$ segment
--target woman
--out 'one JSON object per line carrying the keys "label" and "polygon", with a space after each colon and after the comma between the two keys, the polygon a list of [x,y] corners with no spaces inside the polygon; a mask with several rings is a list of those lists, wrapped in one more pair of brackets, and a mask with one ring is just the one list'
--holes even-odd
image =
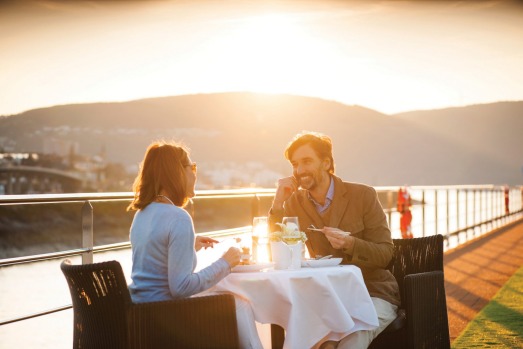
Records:
{"label": "woman", "polygon": [[[209,266],[195,273],[196,261],[196,251],[212,246],[219,241],[210,238],[195,235],[192,218],[183,208],[195,194],[196,172],[196,164],[190,160],[187,148],[174,142],[154,142],[148,147],[138,175],[133,185],[134,199],[127,210],[137,210],[131,226],[130,235],[133,261],[130,290],[132,299],[135,303],[158,301],[188,297],[209,289],[230,273],[232,267],[236,266],[240,260],[240,250],[232,247],[220,258]],[[262,348],[256,329],[250,305],[244,301],[236,298],[236,308],[241,348]]]}

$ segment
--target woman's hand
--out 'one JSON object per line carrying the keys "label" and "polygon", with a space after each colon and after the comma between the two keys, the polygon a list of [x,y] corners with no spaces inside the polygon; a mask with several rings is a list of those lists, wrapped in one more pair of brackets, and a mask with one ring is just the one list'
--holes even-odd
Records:
{"label": "woman's hand", "polygon": [[195,239],[195,250],[198,251],[203,247],[205,249],[207,249],[209,247],[213,248],[214,247],[214,243],[218,243],[220,241],[211,238],[209,237],[201,236],[197,235]]}
{"label": "woman's hand", "polygon": [[337,228],[328,227],[324,227],[323,232],[325,236],[328,240],[332,247],[336,249],[348,249],[352,248],[354,238],[350,236],[350,233],[341,230]]}
{"label": "woman's hand", "polygon": [[239,264],[241,255],[241,251],[238,248],[234,247],[230,247],[227,252],[223,255],[223,257],[227,262],[231,268]]}

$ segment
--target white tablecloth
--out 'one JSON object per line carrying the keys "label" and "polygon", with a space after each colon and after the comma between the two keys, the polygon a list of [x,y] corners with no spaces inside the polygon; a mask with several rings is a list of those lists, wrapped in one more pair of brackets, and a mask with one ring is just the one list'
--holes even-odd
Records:
{"label": "white tablecloth", "polygon": [[372,329],[378,326],[377,315],[373,304],[365,285],[359,268],[355,266],[337,266],[321,268],[303,268],[295,270],[270,270],[263,272],[241,273],[232,273],[217,284],[212,290],[218,292],[231,292],[250,301],[256,322],[278,324],[286,330],[284,348],[289,349],[313,348],[319,341],[332,340],[338,340],[355,331]]}

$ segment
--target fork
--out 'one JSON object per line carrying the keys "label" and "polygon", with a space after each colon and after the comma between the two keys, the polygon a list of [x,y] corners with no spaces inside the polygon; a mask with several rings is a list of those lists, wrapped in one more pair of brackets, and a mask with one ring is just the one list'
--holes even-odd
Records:
{"label": "fork", "polygon": [[222,242],[232,239],[237,243],[240,243],[241,242],[241,238],[237,237],[230,237],[226,238],[218,242]]}
{"label": "fork", "polygon": [[314,259],[319,260],[329,259],[334,255],[325,255],[327,256],[316,255],[316,258]]}
{"label": "fork", "polygon": [[308,230],[313,231],[317,231],[321,232],[324,230],[322,229],[316,228],[312,223],[308,228]]}

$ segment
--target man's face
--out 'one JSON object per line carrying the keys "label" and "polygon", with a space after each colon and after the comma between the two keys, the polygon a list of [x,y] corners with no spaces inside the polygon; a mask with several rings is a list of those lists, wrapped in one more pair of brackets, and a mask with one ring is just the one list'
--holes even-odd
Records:
{"label": "man's face", "polygon": [[309,144],[305,144],[295,150],[290,160],[293,170],[293,175],[297,180],[300,187],[307,190],[314,190],[317,186],[330,176],[329,175],[328,170],[331,162],[327,159],[320,159]]}

